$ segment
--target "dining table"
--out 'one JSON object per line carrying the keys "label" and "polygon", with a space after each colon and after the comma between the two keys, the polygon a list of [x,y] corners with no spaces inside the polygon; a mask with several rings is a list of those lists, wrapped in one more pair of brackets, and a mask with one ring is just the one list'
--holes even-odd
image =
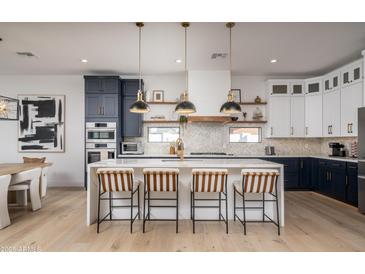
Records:
{"label": "dining table", "polygon": [[[42,169],[48,167],[52,165],[52,163],[0,163],[0,177],[3,176],[4,180],[0,180],[0,229],[4,228],[11,224],[8,209],[8,193],[9,185],[11,185],[11,176],[15,175],[21,172],[31,170],[36,168],[40,168]],[[41,208],[41,196],[39,191],[40,183],[40,179],[35,181],[29,186],[31,190],[32,189],[38,190],[33,192],[37,194],[32,198],[36,200],[36,204],[40,204],[37,208],[33,208],[33,210],[37,210]]]}

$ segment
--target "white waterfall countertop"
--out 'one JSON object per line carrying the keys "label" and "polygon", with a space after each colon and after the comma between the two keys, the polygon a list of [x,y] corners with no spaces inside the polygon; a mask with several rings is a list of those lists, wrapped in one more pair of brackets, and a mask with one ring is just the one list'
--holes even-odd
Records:
{"label": "white waterfall countertop", "polygon": [[[279,213],[281,226],[284,226],[284,168],[282,164],[275,163],[268,161],[253,158],[247,159],[237,159],[233,158],[225,159],[187,159],[183,160],[177,159],[161,159],[157,158],[151,159],[141,159],[137,158],[131,159],[114,159],[97,162],[88,165],[87,213],[87,225],[93,224],[97,218],[98,186],[98,178],[96,174],[96,170],[103,167],[118,168],[126,167],[135,169],[135,180],[142,181],[141,190],[141,208],[143,208],[143,179],[142,168],[177,168],[180,170],[179,179],[179,219],[190,219],[190,201],[191,169],[196,168],[227,168],[229,172],[227,184],[228,198],[228,205],[229,219],[233,219],[233,182],[242,180],[241,175],[241,169],[275,169],[279,171],[280,175],[278,180]],[[275,220],[277,216],[272,201],[265,203],[265,213]],[[258,220],[262,219],[262,210],[249,210],[247,213],[247,219]],[[156,208],[154,212],[150,214],[155,218],[168,218],[169,212],[163,211],[168,209],[162,209]],[[126,209],[115,208],[113,214],[120,218],[129,218],[128,211],[117,211]],[[217,213],[212,210],[212,212],[208,212],[202,209],[200,218],[215,218]],[[106,201],[102,201],[101,206],[101,217],[108,211],[108,205]],[[251,206],[262,206],[262,204],[253,202]],[[270,195],[266,195],[266,199],[270,199]],[[261,194],[251,194],[255,196]],[[251,197],[254,199],[259,197]]]}

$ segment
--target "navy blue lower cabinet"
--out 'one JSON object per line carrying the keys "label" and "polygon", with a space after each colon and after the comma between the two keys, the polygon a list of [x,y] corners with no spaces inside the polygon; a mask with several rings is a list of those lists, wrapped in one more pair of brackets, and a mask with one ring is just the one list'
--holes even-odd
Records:
{"label": "navy blue lower cabinet", "polygon": [[328,165],[330,163],[326,160],[321,160],[321,158],[318,162],[318,192],[319,192],[326,195],[331,195],[331,189]]}
{"label": "navy blue lower cabinet", "polygon": [[312,190],[317,191],[319,191],[319,159],[315,158],[312,158],[311,161],[311,172],[310,177]]}
{"label": "navy blue lower cabinet", "polygon": [[311,189],[312,187],[311,177],[312,171],[311,173],[312,167],[312,159],[310,158],[299,158],[299,172],[300,180],[299,185],[300,189]]}
{"label": "navy blue lower cabinet", "polygon": [[286,158],[282,157],[269,157],[263,159],[284,165],[284,186],[285,190],[293,190],[300,189],[300,183],[299,162],[299,158],[291,157]]}
{"label": "navy blue lower cabinet", "polygon": [[348,162],[347,164],[346,177],[346,202],[355,206],[359,205],[358,204],[358,177],[357,179],[358,173],[358,164],[356,163],[352,163]]}

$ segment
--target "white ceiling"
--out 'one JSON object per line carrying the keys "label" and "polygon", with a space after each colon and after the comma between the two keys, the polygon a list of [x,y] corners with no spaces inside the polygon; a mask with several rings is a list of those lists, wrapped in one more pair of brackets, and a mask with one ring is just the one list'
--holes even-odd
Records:
{"label": "white ceiling", "polygon": [[[0,23],[0,36],[3,40],[0,44],[0,74],[135,74],[138,69],[138,30],[134,23]],[[317,75],[361,57],[361,50],[365,49],[365,23],[238,23],[233,30],[233,72],[237,74],[252,75],[288,75],[298,76]],[[183,71],[184,63],[176,64],[175,59],[183,59],[184,31],[179,23],[146,23],[142,35],[142,72],[148,74],[175,73]],[[210,58],[212,53],[228,53],[228,31],[224,23],[191,23],[188,33],[188,67],[193,70],[211,70],[228,69],[228,60],[214,60]],[[29,51],[37,55],[37,58],[27,58],[16,55],[16,51]],[[274,58],[279,60],[275,65],[268,62]],[[85,64],[80,62],[84,57],[90,61]]]}

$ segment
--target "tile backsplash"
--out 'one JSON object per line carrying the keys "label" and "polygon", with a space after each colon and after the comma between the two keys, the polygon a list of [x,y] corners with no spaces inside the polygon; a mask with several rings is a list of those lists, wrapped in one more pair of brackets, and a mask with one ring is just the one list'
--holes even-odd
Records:
{"label": "tile backsplash", "polygon": [[[276,154],[281,155],[316,155],[323,154],[327,155],[331,152],[328,146],[328,142],[339,142],[344,144],[349,151],[351,142],[357,138],[277,138],[271,139],[267,138],[263,138],[261,143],[229,143],[229,125],[225,125],[212,123],[212,124],[195,123],[193,124],[188,124],[186,129],[181,129],[181,136],[185,144],[185,150],[187,153],[194,152],[223,152],[236,154],[255,155],[264,155],[264,146],[269,145],[275,146]],[[126,141],[141,141],[144,147],[145,154],[169,154],[169,143],[147,143],[147,125],[144,126],[144,137],[138,138],[130,138]],[[166,127],[166,124],[156,124],[153,126],[162,126]]]}

